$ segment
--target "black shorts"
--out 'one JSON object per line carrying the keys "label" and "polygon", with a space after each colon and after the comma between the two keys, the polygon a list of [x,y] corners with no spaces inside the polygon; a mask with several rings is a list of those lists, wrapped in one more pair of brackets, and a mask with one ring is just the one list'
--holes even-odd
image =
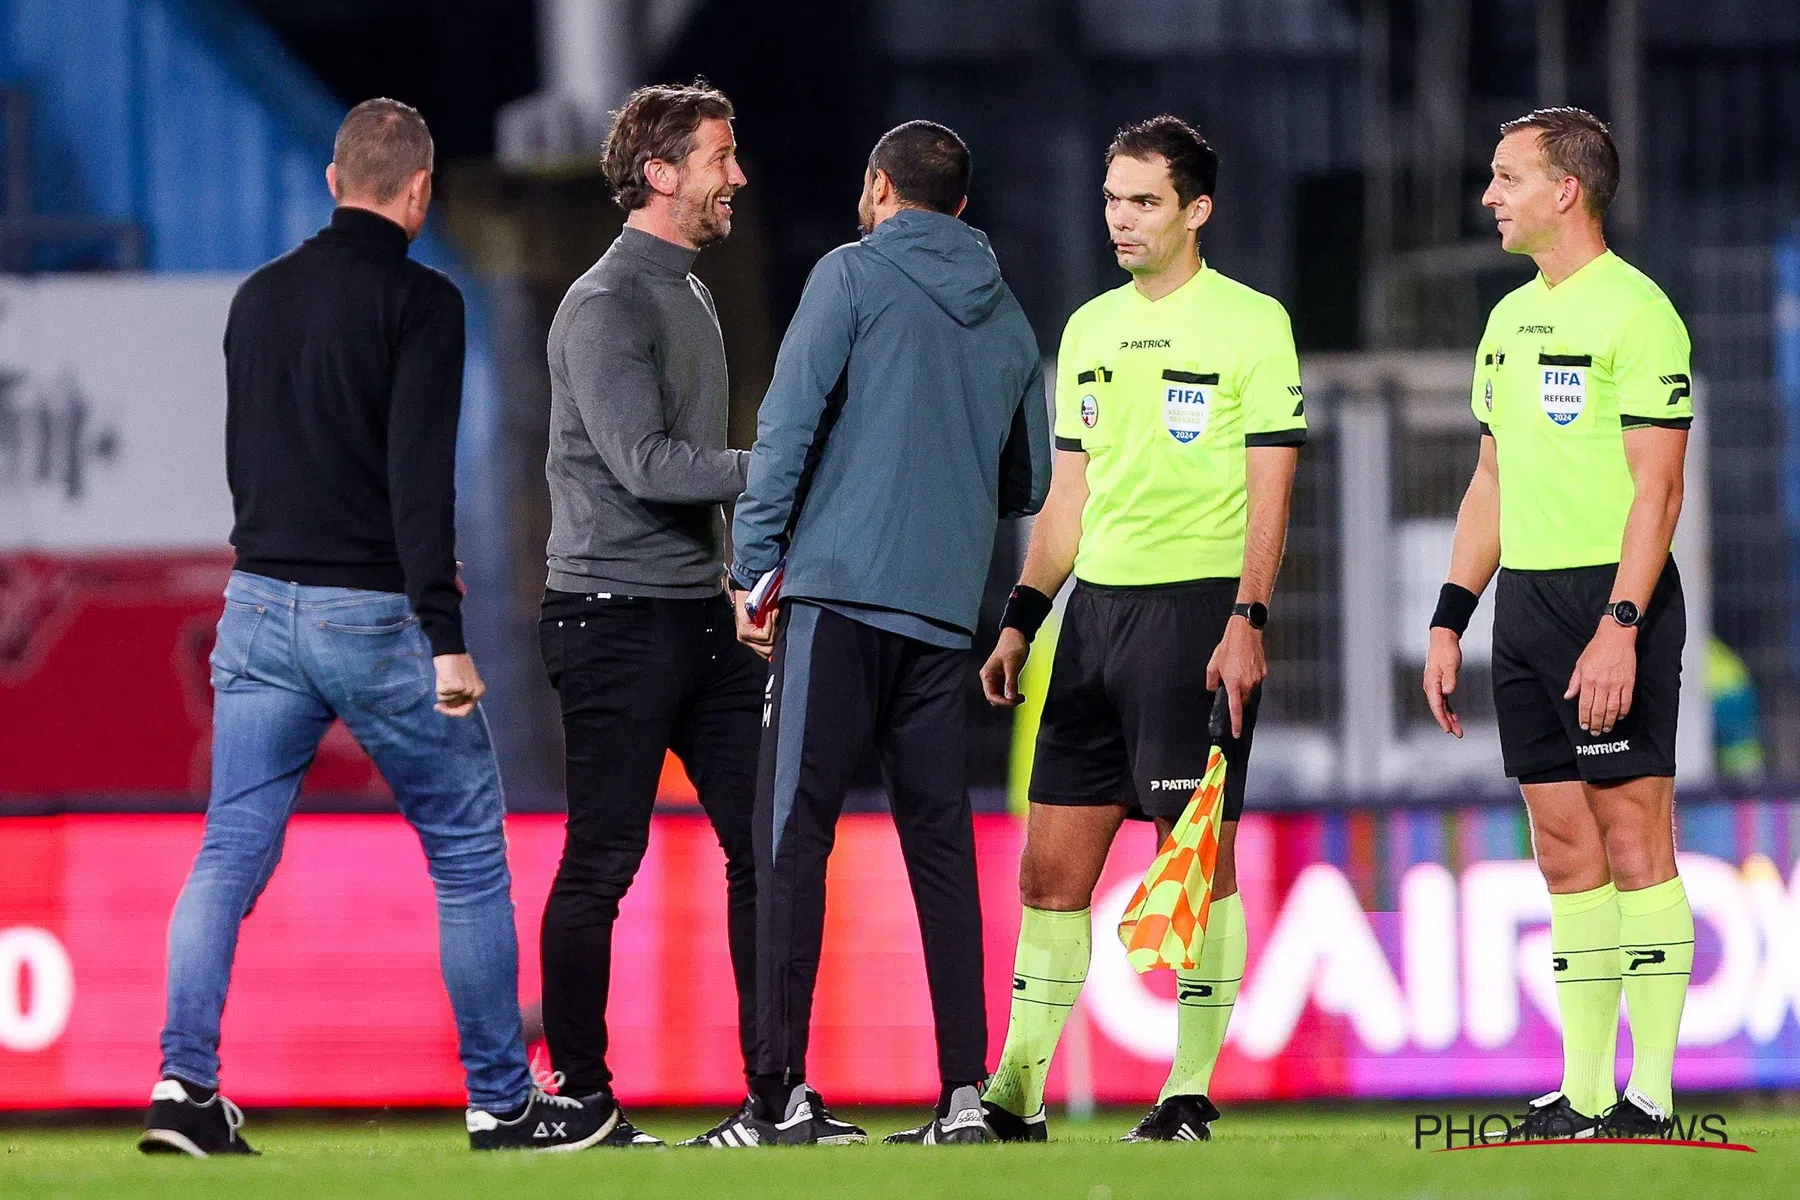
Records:
{"label": "black shorts", "polygon": [[[1206,686],[1206,667],[1223,636],[1236,599],[1237,579],[1206,579],[1183,583],[1145,587],[1106,587],[1078,581],[1065,610],[1039,730],[1030,789],[1033,803],[1073,806],[1124,805],[1135,818],[1179,817],[1203,776],[1211,744],[1206,730],[1213,698]],[[1261,689],[1257,689],[1244,711],[1241,737],[1228,740],[1224,820],[1238,820],[1244,805],[1244,780]]]}
{"label": "black shorts", "polygon": [[1607,565],[1547,571],[1501,570],[1497,583],[1492,667],[1495,702],[1506,774],[1525,784],[1576,780],[1597,781],[1674,775],[1681,660],[1686,634],[1685,606],[1678,572],[1671,558],[1641,619],[1637,643],[1637,673],[1630,711],[1607,734],[1588,734],[1578,727],[1579,700],[1563,698],[1578,659],[1592,639],[1608,603],[1617,567]]}

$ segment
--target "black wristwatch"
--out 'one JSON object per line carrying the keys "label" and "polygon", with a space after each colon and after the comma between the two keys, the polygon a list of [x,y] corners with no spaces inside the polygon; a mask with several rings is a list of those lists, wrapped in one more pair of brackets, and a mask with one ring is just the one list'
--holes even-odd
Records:
{"label": "black wristwatch", "polygon": [[1240,602],[1233,605],[1232,616],[1243,616],[1254,630],[1263,630],[1267,623],[1269,614],[1268,606],[1261,602]]}
{"label": "black wristwatch", "polygon": [[1620,626],[1629,628],[1637,626],[1641,618],[1641,611],[1635,603],[1629,600],[1619,600],[1612,603],[1607,607],[1606,612]]}

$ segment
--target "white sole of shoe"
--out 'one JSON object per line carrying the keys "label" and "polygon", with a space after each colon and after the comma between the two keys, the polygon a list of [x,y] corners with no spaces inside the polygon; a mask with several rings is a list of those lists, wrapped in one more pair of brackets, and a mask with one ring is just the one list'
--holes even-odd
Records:
{"label": "white sole of shoe", "polygon": [[601,1128],[589,1136],[578,1141],[549,1147],[535,1148],[535,1153],[565,1153],[577,1151],[591,1147],[607,1136],[613,1129],[618,1121],[619,1111],[617,1108]]}
{"label": "white sole of shoe", "polygon": [[156,1129],[148,1129],[140,1136],[139,1149],[146,1153],[175,1152],[202,1159],[210,1157],[186,1136],[174,1130]]}
{"label": "white sole of shoe", "polygon": [[861,1145],[867,1143],[868,1139],[866,1134],[844,1134],[820,1137],[815,1144],[822,1145]]}

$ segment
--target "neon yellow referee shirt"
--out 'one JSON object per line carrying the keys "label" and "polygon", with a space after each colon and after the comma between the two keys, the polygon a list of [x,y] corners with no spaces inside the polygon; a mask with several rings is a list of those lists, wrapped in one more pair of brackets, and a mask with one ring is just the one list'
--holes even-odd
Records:
{"label": "neon yellow referee shirt", "polygon": [[1650,278],[1607,250],[1552,289],[1540,275],[1502,299],[1491,314],[1477,354],[1471,402],[1475,417],[1496,440],[1500,485],[1501,566],[1534,571],[1619,563],[1624,529],[1635,491],[1624,454],[1623,429],[1645,424],[1687,428],[1692,422],[1689,334],[1669,300]]}
{"label": "neon yellow referee shirt", "polygon": [[1303,394],[1290,321],[1281,303],[1203,265],[1193,278],[1157,302],[1146,299],[1131,283],[1096,297],[1070,316],[1059,348],[1054,432],[1058,449],[1086,451],[1088,492],[1074,573],[1079,580],[1109,586],[1143,586],[1207,578],[1236,578],[1242,573],[1246,525],[1246,446],[1301,445],[1307,436]]}

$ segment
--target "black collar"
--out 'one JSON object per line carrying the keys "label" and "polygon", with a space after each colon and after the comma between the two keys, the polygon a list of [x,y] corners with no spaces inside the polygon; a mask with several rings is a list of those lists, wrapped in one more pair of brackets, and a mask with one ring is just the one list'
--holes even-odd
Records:
{"label": "black collar", "polygon": [[334,210],[329,227],[334,232],[373,244],[398,256],[406,256],[410,241],[405,231],[399,224],[386,217],[367,209],[341,206]]}
{"label": "black collar", "polygon": [[620,233],[617,244],[654,265],[684,278],[690,271],[699,251],[681,246],[636,228],[627,226]]}

